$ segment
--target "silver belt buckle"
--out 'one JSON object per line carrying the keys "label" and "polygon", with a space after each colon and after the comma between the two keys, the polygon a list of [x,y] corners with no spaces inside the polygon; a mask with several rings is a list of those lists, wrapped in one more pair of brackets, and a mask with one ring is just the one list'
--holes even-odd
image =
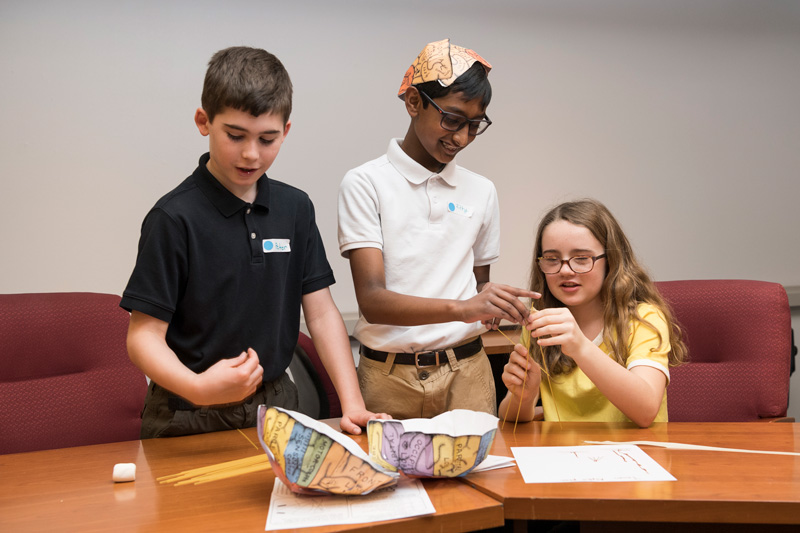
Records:
{"label": "silver belt buckle", "polygon": [[[416,368],[420,368],[432,366],[437,366],[441,364],[439,360],[439,351],[423,351],[421,352],[414,352],[414,363]],[[435,364],[431,365],[419,365],[419,356],[425,354],[435,354]]]}

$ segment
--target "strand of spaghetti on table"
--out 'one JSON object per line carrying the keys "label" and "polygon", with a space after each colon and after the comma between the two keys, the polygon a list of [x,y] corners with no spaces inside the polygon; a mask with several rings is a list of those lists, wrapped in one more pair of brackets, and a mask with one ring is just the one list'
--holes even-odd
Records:
{"label": "strand of spaghetti on table", "polygon": [[[201,484],[260,471],[272,469],[267,456],[261,455],[225,462],[189,470],[175,474],[156,478],[161,483],[171,483],[177,486],[191,484]],[[258,450],[258,446],[240,430],[236,429],[246,440]]]}
{"label": "strand of spaghetti on table", "polygon": [[271,466],[266,455],[259,455],[188,470],[174,474],[160,477],[156,479],[162,484],[168,483],[177,485],[198,484],[219,480],[255,472],[269,470]]}
{"label": "strand of spaghetti on table", "polygon": [[260,449],[245,433],[240,430],[242,429],[237,428],[237,430],[253,447],[260,451]]}

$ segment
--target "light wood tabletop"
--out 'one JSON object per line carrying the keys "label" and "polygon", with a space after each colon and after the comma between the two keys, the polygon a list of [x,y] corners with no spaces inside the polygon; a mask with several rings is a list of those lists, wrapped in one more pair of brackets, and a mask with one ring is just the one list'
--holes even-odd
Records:
{"label": "light wood tabletop", "polygon": [[[526,484],[517,467],[474,473],[462,478],[464,482],[502,501],[506,519],[545,520],[647,522],[712,524],[800,524],[800,456],[667,449],[650,446],[639,447],[673,475],[678,481],[569,483]],[[506,422],[495,437],[490,454],[512,456],[511,447],[542,446],[576,446],[588,441],[659,441],[718,447],[795,452],[800,452],[800,424],[755,422],[737,423],[661,423],[642,430],[632,424],[614,423],[586,423],[531,422],[517,425],[515,432],[513,422]]]}
{"label": "light wood tabletop", "polygon": [[492,330],[486,332],[481,335],[485,352],[489,355],[507,355],[513,350],[514,346],[510,340],[518,343],[519,335],[519,330],[511,329],[502,331]]}
{"label": "light wood tabletop", "polygon": [[[21,531],[149,531],[264,531],[275,476],[272,471],[256,472],[233,478],[200,485],[177,486],[159,483],[156,478],[191,469],[264,454],[236,430],[186,437],[134,441],[6,455],[0,455],[0,531],[7,533]],[[422,482],[437,512],[433,515],[378,523],[381,530],[406,533],[410,530],[460,532],[503,525],[503,511],[499,501],[456,480],[429,480]],[[135,482],[112,483],[112,471],[115,463],[135,463],[137,467]],[[300,531],[363,531],[377,524],[372,523],[306,529]],[[253,442],[258,443],[255,427],[243,431]],[[366,448],[367,437],[361,436],[355,440]]]}
{"label": "light wood tabletop", "polygon": [[[454,480],[424,480],[425,487],[437,511],[435,515],[386,522],[325,527],[313,531],[362,531],[379,526],[382,531],[470,531],[502,525],[504,517],[510,520],[560,520],[581,521],[581,531],[638,529],[646,521],[650,530],[659,524],[685,529],[692,525],[709,526],[747,524],[765,524],[792,529],[800,522],[800,457],[711,451],[677,450],[641,446],[642,450],[676,477],[678,481],[525,484],[517,467],[474,473]],[[212,530],[263,531],[275,474],[267,470],[202,485],[177,486],[157,483],[156,478],[195,468],[262,454],[236,431],[177,438],[143,440],[0,456],[0,531],[185,531]],[[489,453],[512,457],[512,446],[576,446],[587,440],[606,441],[648,440],[733,448],[800,452],[800,423],[666,423],[643,429],[627,424],[532,422],[515,426],[511,423],[502,424]],[[132,462],[137,465],[136,482],[115,484],[110,480],[114,463]],[[353,437],[363,448],[367,445],[365,435]],[[255,443],[255,428],[244,432]]]}

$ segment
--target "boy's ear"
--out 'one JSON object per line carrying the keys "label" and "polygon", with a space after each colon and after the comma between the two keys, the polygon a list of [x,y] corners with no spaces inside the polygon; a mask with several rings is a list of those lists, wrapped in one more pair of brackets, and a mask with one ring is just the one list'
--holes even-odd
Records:
{"label": "boy's ear", "polygon": [[288,120],[285,125],[284,128],[283,137],[285,138],[288,134],[290,130],[291,126],[291,120]]}
{"label": "boy's ear", "polygon": [[412,86],[407,89],[404,95],[404,101],[408,114],[413,118],[417,116],[420,112],[422,107],[422,98],[418,90]]}
{"label": "boy's ear", "polygon": [[201,108],[197,108],[194,119],[197,127],[202,136],[209,136],[209,127],[211,122],[208,117],[207,113]]}

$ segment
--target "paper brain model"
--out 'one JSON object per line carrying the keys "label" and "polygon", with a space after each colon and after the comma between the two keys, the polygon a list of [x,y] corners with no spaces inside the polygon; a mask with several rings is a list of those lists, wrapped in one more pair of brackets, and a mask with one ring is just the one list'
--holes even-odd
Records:
{"label": "paper brain model", "polygon": [[485,459],[496,432],[498,419],[492,415],[466,410],[454,410],[430,419],[384,420],[370,420],[367,426],[370,455],[375,462],[388,469],[401,471],[406,475],[420,477],[456,477],[465,475]]}
{"label": "paper brain model", "polygon": [[372,462],[366,453],[351,439],[333,430],[325,424],[294,411],[261,405],[258,414],[258,436],[276,475],[294,492],[304,494],[334,494],[355,495],[366,494],[374,490],[396,484],[399,474],[391,471],[384,471],[382,467]]}

